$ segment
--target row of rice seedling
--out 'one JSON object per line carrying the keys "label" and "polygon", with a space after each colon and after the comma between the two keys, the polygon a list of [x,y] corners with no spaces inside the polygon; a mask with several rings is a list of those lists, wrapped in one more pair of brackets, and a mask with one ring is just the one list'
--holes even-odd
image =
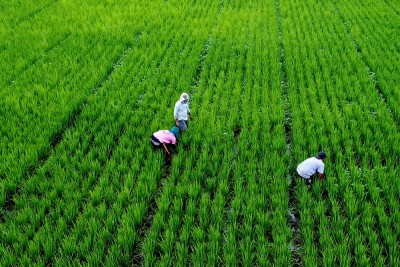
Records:
{"label": "row of rice seedling", "polygon": [[[399,261],[395,251],[397,244],[396,238],[390,238],[388,233],[396,237],[395,221],[391,218],[392,212],[384,209],[393,193],[380,191],[379,173],[384,169],[385,177],[380,178],[387,181],[395,177],[396,169],[393,165],[387,163],[396,161],[397,148],[390,147],[393,143],[397,143],[396,124],[390,115],[390,110],[382,102],[366,69],[365,64],[359,56],[346,32],[332,3],[321,3],[314,1],[302,2],[298,1],[282,7],[283,41],[288,82],[289,100],[293,118],[293,156],[298,162],[322,149],[326,150],[330,156],[326,164],[328,175],[326,181],[316,183],[311,194],[307,192],[300,180],[296,190],[298,198],[301,219],[300,223],[303,246],[303,259],[305,265],[323,264],[327,265],[338,264],[350,266],[355,263],[370,264],[394,264]],[[372,218],[359,207],[363,201],[365,208],[369,207],[376,211]],[[378,228],[362,228],[363,223],[371,220],[377,222]],[[379,250],[372,241],[376,241],[384,250]],[[398,188],[398,182],[392,181],[393,187]],[[371,252],[370,247],[375,247]]]}
{"label": "row of rice seedling", "polygon": [[[179,144],[178,153],[173,159],[168,179],[165,182],[164,189],[160,191],[159,196],[156,200],[157,205],[151,226],[147,232],[139,252],[143,261],[143,264],[148,266],[159,262],[163,264],[171,264],[174,257],[183,266],[188,260],[188,252],[190,248],[187,243],[187,239],[191,234],[191,230],[190,226],[194,218],[190,216],[186,216],[183,222],[183,210],[185,206],[188,214],[192,214],[197,212],[197,206],[196,202],[201,189],[198,179],[194,179],[193,171],[197,173],[201,170],[196,168],[196,161],[202,152],[202,146],[201,148],[203,134],[197,136],[193,136],[192,132],[197,130],[194,129],[201,119],[197,98],[203,94],[194,93],[197,89],[197,85],[203,83],[204,80],[202,74],[204,61],[208,56],[208,50],[213,42],[211,32],[214,26],[220,15],[217,15],[219,6],[214,3],[208,3],[208,9],[202,9],[201,14],[202,16],[200,20],[195,22],[199,23],[196,31],[198,40],[203,40],[202,46],[203,52],[196,51],[197,56],[200,56],[195,63],[196,75],[188,75],[194,78],[190,92],[195,121],[190,127],[188,133],[183,133]],[[181,230],[181,235],[184,239],[182,240],[183,244],[178,241],[179,227]],[[179,248],[176,258],[171,250],[176,247]],[[183,202],[189,197],[186,204]],[[216,14],[208,17],[210,13]],[[210,107],[204,106],[204,110]],[[179,225],[185,222],[185,226]],[[193,64],[189,62],[189,67]],[[208,131],[205,127],[203,130]],[[186,84],[187,89],[189,84]]]}
{"label": "row of rice seedling", "polygon": [[[220,69],[228,64],[221,51],[214,52],[214,48],[218,42],[213,33],[209,38],[207,50],[209,51],[205,59],[203,73],[199,78],[198,88],[193,88],[193,104],[196,108],[196,120],[189,132],[187,137],[191,140],[190,143],[182,144],[179,154],[172,164],[173,169],[169,181],[172,179],[177,180],[176,193],[171,199],[170,210],[164,205],[158,208],[155,218],[157,224],[153,223],[143,247],[145,265],[151,265],[157,262],[161,264],[171,263],[174,258],[180,265],[184,265],[190,260],[199,264],[206,260],[204,256],[206,252],[205,240],[207,235],[202,226],[209,224],[210,216],[205,217],[210,208],[211,200],[216,181],[212,174],[218,172],[217,168],[219,161],[213,147],[210,148],[210,140],[215,144],[223,137],[224,129],[215,130],[215,124],[221,122],[215,115],[217,113],[221,116],[226,113],[218,112],[218,104],[223,104],[223,99],[224,90],[205,90],[205,85],[209,82],[217,83],[216,78]],[[176,160],[184,168],[181,172],[174,172]],[[219,205],[214,207],[219,210],[224,207],[223,195],[219,200]],[[221,234],[221,228],[219,231],[214,228],[213,232],[217,239]],[[209,262],[216,262],[215,252],[213,252]],[[222,61],[226,62],[210,67],[212,62],[218,62]],[[213,167],[208,164],[210,155],[213,159]],[[229,147],[230,154],[224,153],[224,158],[231,157],[232,153]],[[159,220],[166,220],[169,213],[169,220],[159,224]],[[225,5],[220,16],[225,17]],[[191,245],[194,238],[198,243]],[[218,83],[224,84],[224,77]],[[208,79],[209,75],[213,75],[213,79]],[[215,57],[220,57],[218,61],[215,61]],[[162,205],[163,201],[157,201]],[[211,33],[205,32],[206,36]],[[202,133],[198,132],[201,128]]]}
{"label": "row of rice seedling", "polygon": [[399,78],[397,74],[400,69],[397,63],[400,59],[400,49],[399,38],[400,32],[397,26],[399,21],[399,15],[391,6],[384,2],[369,1],[365,1],[361,3],[356,1],[348,1],[346,2],[338,2],[336,6],[340,15],[348,30],[350,35],[354,40],[358,50],[367,64],[371,75],[379,91],[382,95],[392,111],[398,123],[399,122],[400,112],[398,105],[400,98]]}
{"label": "row of rice seedling", "polygon": [[[249,21],[252,15],[251,10],[251,3],[246,3],[242,1],[237,1],[228,4],[226,8],[226,19],[219,30],[220,44],[215,48],[225,52],[221,61],[227,64],[225,68],[220,70],[221,81],[216,88],[217,91],[224,91],[223,99],[230,99],[220,104],[220,110],[217,114],[224,114],[216,119],[221,121],[218,132],[226,132],[225,150],[232,155],[232,161],[220,163],[230,165],[231,169],[228,177],[216,177],[227,183],[229,191],[226,201],[224,219],[220,252],[223,262],[228,265],[234,265],[247,264],[252,261],[251,255],[249,256],[247,251],[240,247],[245,237],[241,237],[241,230],[243,226],[243,221],[244,175],[245,171],[241,165],[242,155],[246,151],[242,151],[241,138],[243,134],[242,123],[243,110],[250,108],[244,106],[243,100],[245,93],[245,76],[247,72],[246,66],[248,50],[250,49],[248,40],[249,30]],[[207,233],[207,225],[205,225],[203,231]],[[213,252],[214,256],[218,255],[218,252]]]}
{"label": "row of rice seedling", "polygon": [[397,1],[395,0],[385,0],[384,3],[388,6],[398,15],[400,15],[400,8]]}
{"label": "row of rice seedling", "polygon": [[[215,124],[210,132],[210,136],[204,141],[203,156],[198,161],[199,171],[195,177],[201,188],[206,188],[200,193],[198,201],[199,208],[192,230],[195,234],[189,243],[189,246],[195,248],[189,257],[193,263],[206,264],[205,258],[210,265],[218,264],[218,254],[224,263],[229,264],[240,261],[238,253],[238,224],[235,229],[228,222],[229,218],[236,217],[240,208],[240,202],[233,200],[238,193],[234,192],[238,153],[239,155],[237,140],[241,130],[239,124],[241,108],[240,98],[245,56],[247,22],[245,14],[248,14],[248,4],[240,1],[231,1],[225,4],[219,27],[216,30],[216,36],[212,53],[217,59],[212,62],[220,62],[211,68],[210,72],[216,75],[214,79],[208,81],[207,93],[214,93],[213,101],[209,108],[210,116]],[[216,207],[214,212],[220,212],[226,209],[226,214],[215,214],[211,219],[209,215],[212,205],[212,196],[218,196],[217,200],[220,207]],[[220,148],[213,148],[213,144],[225,144]],[[212,155],[213,162],[210,166],[208,153]],[[225,155],[225,161],[221,158],[216,155]],[[218,166],[224,171],[219,173]],[[219,219],[214,221],[214,216]],[[207,127],[206,124],[201,128]],[[210,254],[209,258],[205,257]],[[241,19],[241,23],[237,23]],[[212,231],[208,231],[211,227]]]}
{"label": "row of rice seedling", "polygon": [[[137,98],[126,98],[128,92],[115,89],[126,87],[131,81],[135,86],[143,83],[142,88],[150,85],[141,78],[150,74],[149,69],[143,67],[143,75],[139,75],[142,68],[141,61],[133,58],[131,62],[138,69],[137,76],[132,76],[127,79],[123,76],[118,78],[116,83],[107,83],[97,94],[92,96],[82,114],[82,120],[75,132],[66,134],[68,140],[60,144],[59,154],[50,160],[32,181],[41,182],[35,184],[31,181],[29,192],[18,201],[24,210],[18,214],[9,214],[10,221],[15,218],[27,218],[27,211],[35,214],[35,210],[31,210],[29,203],[23,202],[23,199],[35,199],[38,193],[41,206],[48,204],[56,208],[46,207],[46,214],[35,221],[36,225],[30,228],[31,230],[46,224],[45,222],[50,218],[57,218],[61,215],[59,211],[66,211],[59,221],[67,223],[53,224],[42,231],[32,232],[35,238],[30,237],[23,234],[21,238],[33,239],[32,246],[37,247],[32,250],[34,254],[25,256],[23,262],[28,262],[29,258],[37,255],[41,243],[38,239],[45,240],[55,229],[63,229],[58,236],[59,239],[65,235],[65,224],[71,227],[75,222],[81,230],[85,220],[78,220],[78,216],[85,218],[77,213],[91,214],[93,210],[92,205],[99,201],[99,192],[107,183],[107,179],[101,180],[100,187],[93,188],[98,181],[98,177],[101,173],[103,167],[113,152],[113,147],[118,138],[127,121],[132,115],[131,110],[126,108],[127,105],[134,106],[143,103],[139,100],[144,91],[133,91]],[[142,51],[139,46],[129,53],[145,61],[147,57],[143,55]],[[53,186],[55,188],[51,195],[52,200],[42,196]],[[57,184],[53,185],[50,179],[48,184],[42,181],[47,176],[54,178]],[[14,230],[3,232],[15,233],[18,226],[10,223],[7,226]],[[153,66],[156,73],[162,62],[158,61],[158,65],[152,62],[147,62]],[[116,118],[111,126],[105,125],[113,115]],[[107,205],[111,205],[109,197],[115,195],[108,189]],[[10,244],[15,244],[12,233],[7,238]],[[158,57],[163,56],[164,50],[155,50],[159,54]],[[136,124],[142,124],[136,116],[131,120],[135,120]],[[45,187],[37,193],[35,191],[36,187]],[[146,132],[142,131],[137,133],[141,138]],[[168,55],[175,55],[176,51],[172,50]],[[170,28],[165,28],[165,32],[172,32]],[[57,244],[56,236],[51,243]],[[100,110],[111,112],[101,114]],[[155,32],[153,40],[158,40]],[[144,35],[144,45],[148,43]],[[169,42],[165,42],[165,46],[170,47]],[[68,194],[62,199],[56,198]],[[171,41],[176,36],[169,36]],[[131,90],[138,89],[132,85]],[[73,176],[78,180],[70,180]],[[20,244],[22,252],[24,244]],[[89,198],[95,199],[90,203]],[[146,158],[140,154],[139,158]],[[8,258],[8,260],[15,260],[15,258]],[[172,29],[178,27],[171,25]],[[72,155],[72,161],[68,160]],[[54,170],[54,166],[60,167]],[[153,92],[146,94],[150,96]],[[105,106],[99,104],[104,102]],[[128,69],[129,74],[132,69]],[[114,92],[112,97],[110,92]],[[70,137],[75,142],[71,142]],[[84,206],[88,202],[88,207]]]}
{"label": "row of rice seedling", "polygon": [[[4,179],[1,188],[1,207],[13,205],[5,202],[12,202],[12,196],[18,189],[18,185],[38,168],[41,160],[45,159],[56,144],[66,127],[70,127],[81,110],[86,97],[95,92],[102,82],[116,66],[115,64],[127,48],[132,38],[128,39],[127,30],[121,31],[117,34],[108,34],[95,35],[96,29],[80,28],[81,32],[76,32],[72,38],[49,53],[33,66],[20,75],[11,88],[5,90],[2,100],[4,107],[0,116],[4,123],[2,128],[4,133],[0,145],[4,161],[0,168],[0,174]],[[112,40],[121,40],[114,46],[104,45]],[[121,25],[130,21],[121,20]]]}
{"label": "row of rice seedling", "polygon": [[[153,106],[153,94],[159,95],[165,87],[155,85],[151,77],[157,75],[160,65],[170,64],[174,57],[176,46],[171,44],[176,36],[170,35],[170,40],[157,50],[156,55],[162,58],[152,57],[155,62],[148,61],[151,67],[141,66],[141,61],[134,60],[136,57],[146,61],[142,52],[139,47],[133,54],[134,58],[127,58],[122,68],[123,72],[119,79],[123,80],[130,76],[132,69],[129,65],[140,66],[140,70],[132,83],[128,83],[129,92],[122,94],[121,99],[132,99],[132,103],[125,108],[124,112],[127,117],[124,123],[126,128],[119,140],[119,144],[112,157],[107,164],[105,172],[99,180],[109,181],[110,186],[101,182],[91,191],[97,201],[96,205],[107,206],[105,213],[113,219],[108,225],[104,225],[102,216],[90,215],[90,204],[86,207],[77,220],[77,225],[83,225],[89,220],[92,225],[98,225],[97,232],[91,232],[83,227],[75,227],[63,241],[57,259],[57,264],[65,265],[71,256],[78,262],[83,261],[91,265],[97,265],[106,261],[107,247],[116,248],[120,250],[110,249],[108,263],[110,260],[112,266],[130,263],[131,257],[125,253],[130,253],[131,247],[138,241],[140,224],[149,205],[150,200],[153,196],[162,173],[162,158],[149,151],[147,140],[148,128],[160,123],[156,120],[148,124],[143,124],[143,117],[146,117],[145,110],[150,111],[153,116],[157,116],[167,113],[165,109],[158,110],[157,106]],[[117,196],[105,200],[101,197],[106,188]],[[160,32],[152,34],[150,41],[155,42]],[[173,28],[165,28],[165,32],[173,33]],[[144,75],[148,77],[146,81],[141,80]],[[108,240],[102,237],[109,237]],[[116,168],[121,170],[116,172]],[[116,251],[119,255],[114,255]]]}
{"label": "row of rice seedling", "polygon": [[[107,157],[112,151],[114,143],[127,119],[126,115],[121,114],[121,110],[127,104],[126,100],[113,102],[121,93],[120,91],[114,93],[114,99],[102,91],[87,103],[96,102],[95,108],[91,106],[86,107],[82,115],[82,119],[75,132],[71,131],[66,133],[66,141],[61,143],[57,151],[38,172],[38,174],[27,181],[22,194],[14,198],[16,202],[16,207],[13,213],[8,214],[7,228],[13,229],[8,237],[12,243],[17,252],[30,244],[19,239],[33,239],[32,246],[40,246],[40,242],[32,237],[48,237],[54,232],[58,233],[52,227],[58,227],[66,231],[65,225],[72,226],[90,195],[92,188],[98,181],[98,177],[107,161]],[[51,225],[51,227],[43,227],[46,221],[52,222],[57,219],[64,223]],[[61,231],[57,236],[51,236],[55,242],[64,237],[65,232]],[[113,119],[114,123],[109,123],[108,119]],[[22,232],[15,237],[17,230]],[[105,100],[99,102],[97,98]],[[40,211],[45,207],[45,212]],[[30,255],[31,258],[38,255]],[[27,233],[26,229],[31,229]],[[40,252],[39,248],[35,251]]]}
{"label": "row of rice seedling", "polygon": [[[156,256],[161,246],[166,251],[173,240],[173,235],[168,236],[168,240],[158,247],[158,239],[153,235],[157,235],[158,229],[165,226],[165,213],[169,206],[175,185],[175,177],[179,177],[180,169],[187,167],[186,164],[190,166],[187,155],[181,155],[182,152],[174,157],[171,167],[165,167],[164,174],[161,166],[154,169],[163,176],[168,176],[166,181],[163,179],[159,188],[153,188],[151,198],[143,199],[138,207],[138,201],[133,200],[131,204],[124,215],[123,219],[131,223],[122,224],[118,231],[116,239],[120,241],[113,244],[109,250],[106,261],[108,265],[123,264],[131,262],[137,263],[152,264],[147,255]],[[163,100],[162,106],[164,110],[160,110],[160,116],[172,116],[171,101],[177,94],[174,84],[180,84],[177,88],[185,88],[189,87],[196,72],[198,59],[204,44],[207,40],[208,34],[201,36],[201,33],[207,32],[207,26],[211,22],[204,19],[212,12],[217,12],[216,6],[208,4],[194,9],[192,15],[197,13],[199,17],[192,20],[189,26],[195,24],[199,26],[196,30],[198,34],[193,44],[189,45],[185,40],[186,34],[178,37],[179,45],[184,46],[183,51],[184,57],[180,58],[176,58],[177,62],[173,62],[164,66],[160,70],[160,77],[153,83],[158,84],[163,82],[162,76],[169,77],[172,84],[167,87],[168,90],[164,94],[168,93]],[[126,232],[132,228],[132,224],[136,226],[137,243],[126,238]],[[150,233],[144,239],[146,250],[141,252],[138,242],[142,241],[141,235],[147,232],[145,225],[151,225]],[[159,211],[155,214],[148,210],[150,205],[154,206],[153,202],[157,203]],[[139,217],[140,221],[133,221],[132,214],[138,213],[138,209],[143,211]],[[180,147],[185,146],[185,135],[181,134]],[[143,170],[140,175],[146,179],[149,171]],[[179,214],[179,205],[175,205],[175,219]],[[182,28],[182,32],[184,33],[192,29]],[[174,121],[166,119],[162,125]],[[173,52],[178,49],[170,47]],[[151,162],[148,166],[155,168]],[[155,101],[157,98],[152,97],[151,101]],[[168,261],[167,257],[162,261]],[[176,68],[171,68],[171,66],[176,66]],[[155,125],[160,125],[159,121]],[[121,246],[126,249],[121,250]],[[143,144],[147,147],[149,144]]]}
{"label": "row of rice seedling", "polygon": [[[140,173],[138,179],[141,183],[137,185],[137,191],[132,200],[132,204],[128,206],[126,211],[123,215],[117,231],[116,242],[109,248],[106,260],[106,265],[113,265],[128,264],[132,261],[140,261],[140,255],[136,255],[135,248],[139,239],[140,232],[143,231],[142,224],[152,222],[145,222],[145,215],[148,210],[157,189],[158,182],[162,173],[162,166],[154,166],[154,162],[150,160],[145,168]],[[178,70],[182,70],[184,66],[185,58],[184,57],[179,65],[173,62],[167,62],[161,67],[159,76],[152,82],[157,89],[158,86],[161,90],[160,84],[164,86],[162,76],[170,79],[173,84],[183,82],[183,78],[178,82],[176,74]],[[188,53],[193,47],[184,42],[179,42],[175,45],[184,46],[183,51],[175,46],[170,48],[173,55],[179,50],[184,55],[189,55]],[[170,103],[172,96],[177,92],[174,90],[168,90],[168,95],[162,101],[161,106],[170,109]],[[190,63],[197,62],[198,53],[192,52]],[[185,76],[187,85],[193,75],[188,75],[197,69],[193,68]],[[154,116],[168,114],[167,110],[162,109]],[[183,40],[182,36],[178,36],[175,40]],[[156,176],[150,175],[152,169]],[[147,142],[141,147],[148,147]],[[202,49],[201,45],[194,50]],[[151,92],[151,94],[160,95],[156,92]],[[155,101],[154,97],[147,101]],[[170,68],[176,65],[176,70]],[[159,122],[156,122],[152,125],[159,125]],[[132,151],[136,145],[132,144]],[[174,58],[174,60],[179,60],[179,58]],[[138,135],[145,134],[139,132]],[[194,63],[193,67],[197,67]],[[167,70],[171,70],[169,74]],[[151,189],[149,190],[141,190],[143,189]]]}
{"label": "row of rice seedling", "polygon": [[[17,76],[31,65],[68,36],[69,32],[66,24],[60,25],[59,21],[62,16],[59,7],[55,7],[48,1],[28,1],[20,2],[12,1],[14,2],[4,3],[0,17],[1,24],[0,29],[2,37],[0,41],[0,56],[3,66],[3,70],[0,77],[0,84],[3,89],[1,93],[4,94],[5,89],[12,85]],[[48,25],[52,20],[57,23]]]}
{"label": "row of rice seedling", "polygon": [[[81,31],[95,31],[110,27],[110,25],[117,26],[114,21],[112,24],[105,22],[112,17],[114,12],[119,12],[119,5],[114,4],[88,3],[80,3],[77,9],[77,2],[68,2],[30,1],[24,1],[23,4],[13,2],[10,7],[6,7],[2,14],[9,14],[9,18],[4,18],[3,23],[8,26],[4,27],[3,37],[0,41],[0,46],[3,48],[0,55],[4,66],[0,82],[2,87],[9,89],[18,78],[24,72],[33,67],[45,57],[50,52],[59,46],[64,44],[75,33],[78,27]],[[3,90],[2,94],[8,93],[8,90]],[[14,20],[22,21],[15,24]]]}
{"label": "row of rice seedling", "polygon": [[49,1],[42,1],[38,2],[30,1],[20,1],[4,2],[1,7],[1,11],[0,18],[1,24],[3,27],[2,32],[10,27],[15,27],[23,21],[31,19],[39,13],[43,11],[55,2]]}
{"label": "row of rice seedling", "polygon": [[[205,90],[205,84],[210,81],[206,78],[211,71],[216,72],[216,70],[210,70],[209,67],[215,56],[221,56],[214,52],[215,41],[214,25],[203,31],[203,38],[209,38],[205,48],[207,53],[203,63],[202,72],[199,77],[198,86],[193,87],[191,92],[192,100],[192,107],[196,107],[196,115],[195,122],[191,125],[188,133],[184,133],[182,142],[179,148],[179,154],[173,159],[171,174],[168,180],[168,185],[176,185],[176,193],[167,200],[168,205],[163,205],[164,201],[157,201],[158,205],[153,224],[148,233],[142,248],[145,265],[160,264],[170,264],[174,262],[180,265],[184,265],[191,260],[198,263],[204,261],[205,250],[204,241],[201,245],[191,246],[192,239],[203,240],[206,234],[202,228],[196,226],[198,213],[204,214],[210,206],[210,194],[206,183],[210,189],[215,186],[215,181],[206,174],[216,172],[218,160],[210,170],[206,163],[211,155],[215,155],[210,147],[210,139],[218,143],[216,138],[224,136],[222,131],[215,137],[216,116],[214,110],[219,107],[215,103],[221,103],[223,91]],[[225,13],[225,4],[221,13],[216,19],[221,20]],[[167,191],[163,191],[162,198],[166,197]],[[207,193],[202,191],[207,189]]]}
{"label": "row of rice seedling", "polygon": [[[302,199],[303,202],[305,206],[308,205],[312,204],[312,203],[311,199]],[[317,212],[317,210],[319,215],[323,210],[323,206],[319,207],[314,211]],[[315,246],[314,249],[310,249],[310,252],[314,253],[315,255],[316,251]],[[315,100],[310,100],[310,101],[314,107],[315,104]],[[312,81],[305,81],[309,83],[308,86],[312,85]],[[319,82],[317,75],[314,76],[316,76],[315,79]],[[312,61],[311,64],[313,64]],[[311,245],[312,247],[312,242]],[[331,254],[333,253],[328,253]]]}
{"label": "row of rice seedling", "polygon": [[[195,88],[193,104],[198,108],[198,119],[189,132],[190,139],[189,151],[179,150],[179,165],[187,157],[185,169],[181,172],[174,168],[176,161],[172,163],[172,172],[167,188],[172,188],[174,182],[177,182],[175,195],[168,200],[172,192],[165,190],[160,201],[153,224],[143,244],[145,265],[159,264],[164,265],[172,264],[185,265],[188,261],[194,264],[245,264],[275,262],[281,264],[290,263],[288,240],[291,234],[286,226],[287,201],[282,203],[286,194],[287,184],[286,179],[278,179],[285,175],[285,164],[278,162],[281,168],[275,175],[264,169],[271,164],[265,156],[270,152],[272,144],[268,145],[271,139],[270,132],[283,138],[273,144],[285,150],[286,146],[283,130],[283,105],[278,113],[276,106],[269,102],[273,95],[274,103],[282,104],[280,100],[281,94],[279,64],[272,71],[267,64],[265,72],[270,71],[275,74],[275,81],[267,81],[273,84],[273,89],[265,88],[260,81],[256,90],[251,90],[254,77],[252,72],[269,59],[270,53],[257,60],[255,54],[246,59],[247,51],[261,51],[261,43],[255,44],[249,36],[255,38],[256,32],[251,30],[261,27],[261,19],[256,23],[237,23],[258,18],[265,10],[244,2],[237,1],[224,4],[219,24],[211,37],[212,41],[199,82],[199,86]],[[260,120],[269,114],[278,126],[272,130],[260,141]],[[275,60],[279,61],[278,45],[275,41],[274,53]],[[254,207],[249,202],[258,204],[257,218],[253,218]],[[253,193],[259,182],[258,196],[246,192],[251,187]],[[275,14],[274,6],[264,6],[270,13]],[[268,210],[272,210],[277,217],[273,219],[268,217]],[[253,167],[245,171],[242,167],[248,163]],[[268,194],[272,194],[273,204],[268,203]],[[253,227],[257,229],[257,236],[249,232]],[[268,190],[267,181],[274,185],[274,189]],[[261,152],[257,150],[259,141],[263,147]],[[268,257],[269,249],[272,245],[274,252]],[[249,150],[249,143],[254,143],[253,149]],[[283,229],[272,234],[272,229]],[[252,103],[251,98],[261,101]],[[253,246],[254,239],[260,240]],[[249,120],[255,119],[254,126]],[[235,28],[231,25],[242,25]]]}
{"label": "row of rice seedling", "polygon": [[[224,249],[226,256],[225,262],[232,265],[239,264],[246,265],[265,264],[289,265],[291,261],[289,248],[290,230],[286,224],[286,216],[288,208],[288,184],[286,178],[286,167],[288,159],[286,155],[286,144],[284,128],[284,104],[282,100],[283,90],[281,86],[281,68],[279,62],[280,56],[275,5],[274,3],[253,3],[245,17],[251,17],[241,29],[247,34],[240,34],[242,42],[242,50],[239,57],[245,58],[245,63],[238,59],[238,70],[242,69],[242,80],[234,81],[235,87],[241,87],[239,105],[239,118],[233,126],[241,130],[235,139],[237,157],[234,167],[232,187],[233,193],[230,212],[227,218],[226,241]],[[236,78],[241,75],[237,73],[231,76]]]}

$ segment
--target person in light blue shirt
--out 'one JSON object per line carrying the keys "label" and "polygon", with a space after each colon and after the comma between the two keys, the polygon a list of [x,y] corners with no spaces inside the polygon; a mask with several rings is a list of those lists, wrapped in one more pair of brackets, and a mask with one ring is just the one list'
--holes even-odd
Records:
{"label": "person in light blue shirt", "polygon": [[183,131],[187,130],[188,126],[188,116],[192,121],[192,116],[190,112],[189,105],[189,95],[186,93],[182,93],[179,100],[176,103],[174,109],[174,116],[176,124],[179,128]]}

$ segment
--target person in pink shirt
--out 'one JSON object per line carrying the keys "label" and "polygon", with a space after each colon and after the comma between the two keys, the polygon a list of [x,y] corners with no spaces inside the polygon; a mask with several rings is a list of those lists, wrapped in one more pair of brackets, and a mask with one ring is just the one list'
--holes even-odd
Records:
{"label": "person in pink shirt", "polygon": [[163,147],[165,150],[168,156],[172,158],[172,155],[169,149],[168,150],[168,145],[175,147],[177,142],[179,130],[177,126],[175,126],[170,130],[160,130],[154,133],[153,134],[150,140],[154,148],[158,148]]}

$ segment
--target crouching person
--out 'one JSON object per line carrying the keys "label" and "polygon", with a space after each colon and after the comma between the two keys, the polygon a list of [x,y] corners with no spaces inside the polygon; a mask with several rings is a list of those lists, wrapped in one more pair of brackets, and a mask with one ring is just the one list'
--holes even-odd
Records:
{"label": "crouching person", "polygon": [[324,152],[319,152],[317,156],[316,157],[312,157],[305,160],[297,166],[297,172],[300,177],[305,179],[308,189],[310,190],[312,186],[312,178],[314,174],[318,173],[319,178],[322,179],[325,177],[324,170],[324,166],[325,168],[324,162],[327,156]]}
{"label": "crouching person", "polygon": [[172,156],[171,149],[168,149],[168,145],[169,146],[175,147],[177,143],[179,129],[175,126],[170,130],[161,130],[154,133],[153,134],[150,140],[154,148],[164,148],[164,149],[169,157],[172,158]]}

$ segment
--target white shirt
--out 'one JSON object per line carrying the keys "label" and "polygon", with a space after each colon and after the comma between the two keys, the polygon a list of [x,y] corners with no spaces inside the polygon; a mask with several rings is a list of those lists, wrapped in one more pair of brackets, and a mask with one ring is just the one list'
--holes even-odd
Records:
{"label": "white shirt", "polygon": [[190,112],[189,106],[188,103],[182,103],[180,102],[182,101],[178,100],[175,105],[174,112],[174,118],[178,120],[178,121],[183,120],[188,120],[188,115]]}
{"label": "white shirt", "polygon": [[323,172],[324,174],[324,164],[322,160],[315,158],[317,157],[312,157],[305,160],[297,166],[297,173],[302,177],[308,179],[317,172],[322,174]]}

